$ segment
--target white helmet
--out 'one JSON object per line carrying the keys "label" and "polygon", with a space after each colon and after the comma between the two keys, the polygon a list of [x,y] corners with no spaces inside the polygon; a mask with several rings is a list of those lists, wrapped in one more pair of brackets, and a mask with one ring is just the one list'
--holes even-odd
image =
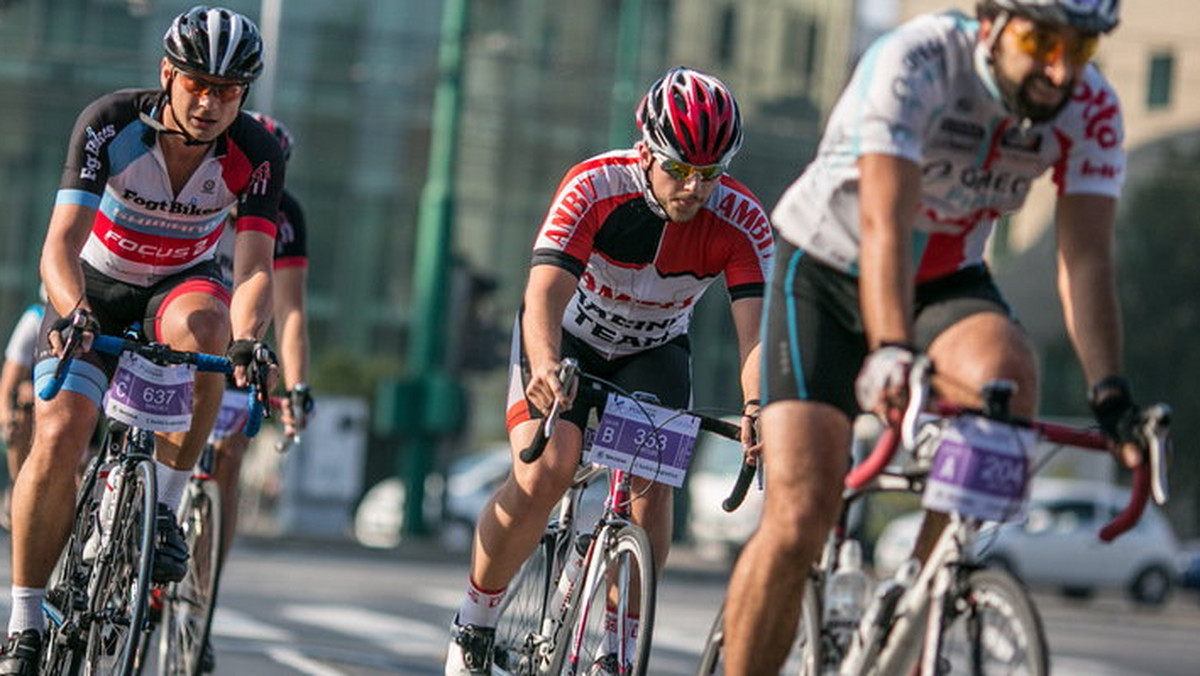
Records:
{"label": "white helmet", "polygon": [[1003,11],[1028,17],[1037,21],[1071,26],[1085,33],[1108,33],[1118,25],[1120,17],[1120,0],[981,0],[978,6],[980,14]]}

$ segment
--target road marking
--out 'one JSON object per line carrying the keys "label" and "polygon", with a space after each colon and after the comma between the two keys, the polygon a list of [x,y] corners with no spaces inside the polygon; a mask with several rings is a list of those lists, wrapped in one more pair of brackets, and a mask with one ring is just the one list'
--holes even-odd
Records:
{"label": "road marking", "polygon": [[279,612],[281,618],[294,622],[308,624],[329,631],[341,633],[373,643],[395,653],[408,656],[442,656],[449,634],[448,627],[433,623],[346,605],[292,604],[281,606]]}
{"label": "road marking", "polygon": [[218,605],[214,612],[212,632],[216,635],[234,638],[287,643],[294,643],[294,637],[292,633],[278,627],[255,619],[249,615]]}
{"label": "road marking", "polygon": [[307,658],[299,652],[291,649],[273,647],[266,650],[268,657],[279,663],[292,668],[298,672],[310,676],[348,676],[348,672],[341,671]]}

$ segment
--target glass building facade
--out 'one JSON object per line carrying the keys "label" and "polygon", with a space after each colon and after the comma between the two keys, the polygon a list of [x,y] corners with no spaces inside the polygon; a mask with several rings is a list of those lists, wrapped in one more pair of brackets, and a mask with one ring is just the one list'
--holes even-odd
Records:
{"label": "glass building facade", "polygon": [[[742,104],[747,140],[731,171],[770,207],[813,154],[821,121],[849,72],[854,3],[837,0],[602,0],[566,3],[549,0],[469,0],[454,192],[454,253],[461,261],[498,281],[495,299],[502,316],[511,316],[520,300],[534,235],[561,176],[575,161],[634,140],[633,105],[649,83],[670,65],[685,64],[713,72],[730,84]],[[228,0],[223,4],[258,21],[268,39],[268,74],[252,87],[247,106],[270,113],[290,127],[296,143],[286,182],[306,208],[311,262],[309,286],[314,367],[339,354],[403,362],[419,208],[427,171],[443,3],[402,0]],[[0,275],[0,326],[10,326],[36,292],[38,258],[74,118],[88,102],[116,88],[157,86],[162,33],[173,17],[195,3],[159,0],[14,0],[0,14]],[[713,288],[695,319],[695,354],[698,403],[730,404],[728,380],[736,377],[736,351],[722,289]],[[476,400],[473,432],[496,436],[502,428],[501,369],[467,377]],[[634,47],[618,56],[618,41],[632,35]]]}

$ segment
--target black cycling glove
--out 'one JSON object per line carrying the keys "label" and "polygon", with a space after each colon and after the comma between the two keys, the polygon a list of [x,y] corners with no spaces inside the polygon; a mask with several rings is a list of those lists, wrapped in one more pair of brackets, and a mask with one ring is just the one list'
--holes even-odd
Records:
{"label": "black cycling glove", "polygon": [[1101,380],[1090,389],[1088,398],[1089,404],[1099,425],[1106,436],[1118,443],[1135,442],[1137,438],[1137,430],[1141,415],[1141,409],[1133,402],[1129,380],[1119,376],[1109,376]]}
{"label": "black cycling glove", "polygon": [[89,333],[100,335],[101,329],[98,321],[88,309],[78,308],[65,317],[60,317],[51,324],[50,330],[60,334],[64,344],[69,343],[76,334]]}

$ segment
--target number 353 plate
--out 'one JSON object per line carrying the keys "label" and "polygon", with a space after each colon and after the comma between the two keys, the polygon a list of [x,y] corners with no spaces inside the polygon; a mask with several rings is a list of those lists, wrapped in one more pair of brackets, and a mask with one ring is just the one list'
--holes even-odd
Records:
{"label": "number 353 plate", "polygon": [[698,418],[670,409],[610,394],[592,442],[590,459],[594,462],[627,471],[637,476],[676,487],[681,487],[691,460],[700,422]]}

